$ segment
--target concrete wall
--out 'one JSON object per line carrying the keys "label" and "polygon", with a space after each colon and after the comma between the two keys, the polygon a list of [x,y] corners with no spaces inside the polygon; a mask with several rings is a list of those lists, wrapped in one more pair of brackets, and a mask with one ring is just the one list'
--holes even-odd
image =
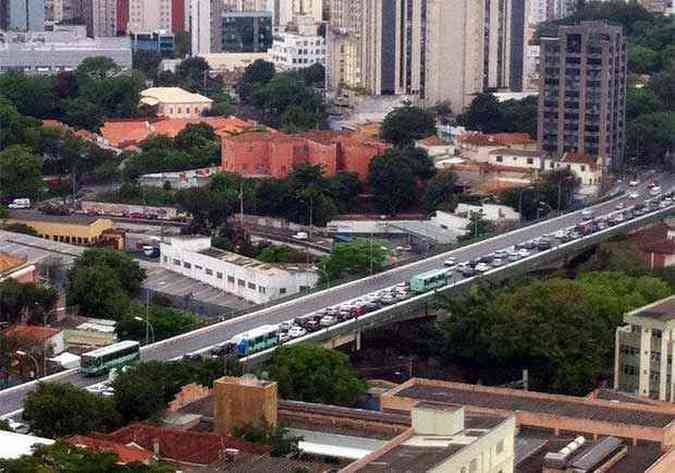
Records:
{"label": "concrete wall", "polygon": [[235,429],[257,424],[264,423],[271,427],[275,427],[277,423],[278,408],[277,383],[259,381],[254,378],[250,380],[244,378],[224,377],[214,382],[215,408],[215,431],[220,434],[229,435]]}

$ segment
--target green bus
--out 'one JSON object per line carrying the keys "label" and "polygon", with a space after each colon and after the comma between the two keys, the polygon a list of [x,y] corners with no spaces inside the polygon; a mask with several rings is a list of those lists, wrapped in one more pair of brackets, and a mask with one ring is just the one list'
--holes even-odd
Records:
{"label": "green bus", "polygon": [[235,345],[237,354],[241,357],[243,357],[271,348],[277,345],[279,340],[279,335],[278,326],[274,325],[264,325],[255,328],[247,332],[235,336],[229,341]]}
{"label": "green bus", "polygon": [[81,361],[80,371],[83,376],[98,376],[106,374],[113,368],[118,368],[135,362],[140,359],[140,343],[135,341],[123,341],[82,354]]}
{"label": "green bus", "polygon": [[447,268],[438,269],[430,271],[414,276],[410,282],[410,287],[413,292],[418,293],[423,293],[436,288],[442,287],[448,284],[450,272]]}

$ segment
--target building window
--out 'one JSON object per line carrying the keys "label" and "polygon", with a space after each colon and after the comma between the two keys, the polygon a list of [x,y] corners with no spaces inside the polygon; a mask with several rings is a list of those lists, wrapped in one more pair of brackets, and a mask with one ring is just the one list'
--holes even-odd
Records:
{"label": "building window", "polygon": [[164,256],[163,258],[163,262],[166,263],[168,262],[168,257]]}
{"label": "building window", "polygon": [[263,294],[267,293],[266,292],[266,288],[262,286],[258,286],[258,291]]}
{"label": "building window", "polygon": [[223,273],[221,272],[217,272],[216,275],[217,278],[219,279],[223,279]]}
{"label": "building window", "polygon": [[238,286],[243,287],[247,286],[246,285],[246,284],[245,280],[241,279],[238,279]]}
{"label": "building window", "polygon": [[181,261],[177,259],[174,259],[173,261],[174,265],[179,266],[181,265]]}
{"label": "building window", "polygon": [[227,276],[227,279],[229,283],[235,283],[235,279],[234,276]]}
{"label": "building window", "polygon": [[185,268],[189,269],[191,268],[191,264],[187,262],[183,262],[184,269]]}
{"label": "building window", "polygon": [[195,265],[195,267],[198,271],[199,270],[203,269],[203,267],[199,265]]}
{"label": "building window", "polygon": [[500,162],[499,163],[503,162],[503,157],[501,155],[497,155],[499,156],[496,156],[496,162]]}
{"label": "building window", "polygon": [[211,269],[207,268],[206,267],[205,271],[207,275],[211,276],[213,275],[213,271]]}
{"label": "building window", "polygon": [[255,290],[256,290],[256,284],[249,282],[248,285],[248,289]]}
{"label": "building window", "polygon": [[286,288],[280,288],[280,291],[279,289],[280,294],[286,294],[287,290]]}
{"label": "building window", "polygon": [[527,164],[533,164],[533,158],[527,158]]}

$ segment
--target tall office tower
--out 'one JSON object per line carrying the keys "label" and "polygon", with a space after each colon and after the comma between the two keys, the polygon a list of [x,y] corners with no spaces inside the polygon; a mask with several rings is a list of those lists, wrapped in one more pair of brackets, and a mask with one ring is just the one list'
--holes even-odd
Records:
{"label": "tall office tower", "polygon": [[47,11],[46,0],[0,0],[0,29],[10,31],[28,32],[29,31],[45,31],[46,11]]}
{"label": "tall office tower", "polygon": [[226,11],[244,12],[251,11],[273,11],[273,0],[224,0],[224,7]]}
{"label": "tall office tower", "polygon": [[118,29],[117,24],[117,0],[86,0],[84,4],[84,20],[87,27],[87,35],[94,38],[103,37],[113,37],[117,36]]}
{"label": "tall office tower", "polygon": [[125,36],[129,33],[128,29],[129,25],[130,13],[130,0],[117,0],[116,15],[116,24],[117,36]]}
{"label": "tall office tower", "polygon": [[555,158],[567,152],[574,152],[600,158],[605,171],[620,166],[622,162],[625,136],[626,46],[621,27],[608,25],[603,22],[583,22],[577,26],[560,26],[557,37],[541,38],[542,78],[540,85],[538,112],[538,145],[541,151]]}
{"label": "tall office tower", "polygon": [[509,86],[510,90],[517,92],[523,91],[525,87],[526,73],[525,68],[527,47],[528,47],[527,41],[529,33],[528,28],[528,21],[527,0],[511,0],[510,31],[510,41],[507,47],[510,47],[510,55]]}
{"label": "tall office tower", "polygon": [[187,10],[186,12],[188,0],[172,0],[171,11],[171,32],[175,34],[175,33],[184,32],[187,30],[186,26]]}
{"label": "tall office tower", "polygon": [[273,0],[273,24],[275,29],[283,28],[294,20],[295,16],[311,16],[315,21],[319,22],[323,21],[323,0]]}
{"label": "tall office tower", "polygon": [[172,12],[173,0],[129,0],[129,17],[127,30],[129,33],[150,32],[161,30],[172,32]]}
{"label": "tall office tower", "polygon": [[224,4],[223,0],[191,0],[190,9],[190,23],[192,55],[215,53],[220,52],[222,47],[222,37],[223,17]]}

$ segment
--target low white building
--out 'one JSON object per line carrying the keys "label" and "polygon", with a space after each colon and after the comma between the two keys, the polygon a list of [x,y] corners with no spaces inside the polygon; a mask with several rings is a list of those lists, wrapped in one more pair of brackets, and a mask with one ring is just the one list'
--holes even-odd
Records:
{"label": "low white building", "polygon": [[326,45],[325,38],[318,34],[318,25],[312,18],[304,17],[296,17],[297,27],[297,31],[286,31],[277,33],[274,35],[272,48],[268,52],[269,55],[277,70],[286,71],[297,70],[311,66],[318,63],[325,66],[326,60]]}
{"label": "low white building", "polygon": [[55,440],[35,436],[22,434],[6,431],[0,431],[0,459],[7,460],[17,459],[23,456],[32,455],[34,446],[40,445],[47,446],[54,444]]}
{"label": "low white building", "polygon": [[459,203],[455,210],[455,214],[460,216],[467,217],[474,213],[482,213],[484,219],[488,221],[497,223],[509,221],[520,221],[520,214],[512,208],[506,205],[490,204],[474,205],[462,203]]}
{"label": "low white building", "polygon": [[141,92],[141,104],[153,107],[157,107],[157,115],[172,118],[196,118],[200,117],[207,111],[211,109],[213,101],[207,97],[198,94],[192,93],[178,87],[153,87],[145,90]]}
{"label": "low white building", "polygon": [[257,260],[211,247],[211,239],[207,237],[176,237],[166,238],[160,245],[161,263],[163,267],[254,303],[260,304],[310,289],[318,283],[319,275],[312,267],[305,265],[277,265],[264,263]]}

